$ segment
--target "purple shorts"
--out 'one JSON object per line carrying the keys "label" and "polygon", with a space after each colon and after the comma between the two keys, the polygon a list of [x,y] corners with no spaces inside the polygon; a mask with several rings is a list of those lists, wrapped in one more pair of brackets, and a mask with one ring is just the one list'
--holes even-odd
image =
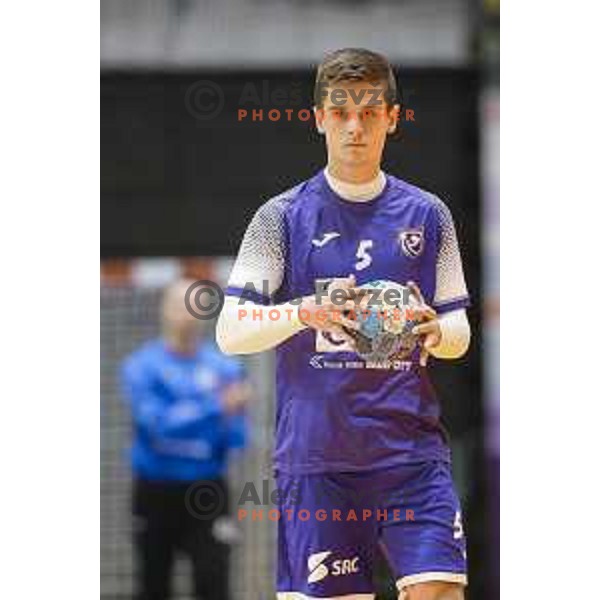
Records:
{"label": "purple shorts", "polygon": [[371,598],[373,593],[373,563],[376,544],[380,545],[395,579],[398,590],[411,584],[428,581],[447,581],[466,585],[466,543],[462,525],[460,506],[453,484],[450,464],[443,462],[430,462],[417,464],[402,465],[370,472],[294,475],[278,473],[276,479],[279,498],[277,590],[280,598],[291,592],[311,598],[327,598],[352,594],[365,594],[365,598]]}

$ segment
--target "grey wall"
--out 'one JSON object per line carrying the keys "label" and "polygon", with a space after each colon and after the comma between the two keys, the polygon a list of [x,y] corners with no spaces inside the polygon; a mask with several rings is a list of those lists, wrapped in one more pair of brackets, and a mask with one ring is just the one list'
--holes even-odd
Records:
{"label": "grey wall", "polygon": [[325,51],[347,46],[364,46],[380,51],[402,65],[455,66],[467,63],[469,54],[471,20],[468,0],[203,0],[101,0],[101,65],[108,68],[141,67],[238,67],[301,66],[319,62]]}

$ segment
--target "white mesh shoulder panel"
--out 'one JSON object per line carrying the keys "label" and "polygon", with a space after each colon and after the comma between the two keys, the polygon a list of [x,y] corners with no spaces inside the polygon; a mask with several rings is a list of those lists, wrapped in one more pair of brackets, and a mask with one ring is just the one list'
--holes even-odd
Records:
{"label": "white mesh shoulder panel", "polygon": [[449,209],[437,196],[432,196],[436,210],[440,235],[436,269],[436,289],[434,299],[434,305],[443,305],[459,299],[466,298],[468,294],[464,276],[462,262],[454,223]]}
{"label": "white mesh shoulder panel", "polygon": [[263,288],[263,281],[267,282],[267,289],[271,298],[280,286],[284,276],[286,249],[286,237],[284,227],[284,213],[286,209],[296,196],[297,187],[267,201],[255,213],[246,231],[230,276],[228,286],[242,288],[252,283],[257,291],[262,292]]}

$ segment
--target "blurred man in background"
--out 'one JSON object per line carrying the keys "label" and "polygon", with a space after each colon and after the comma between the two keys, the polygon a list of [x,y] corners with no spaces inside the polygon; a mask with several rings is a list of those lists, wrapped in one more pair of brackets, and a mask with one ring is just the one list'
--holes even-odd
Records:
{"label": "blurred man in background", "polygon": [[235,448],[243,448],[246,442],[245,406],[251,394],[242,364],[236,359],[222,355],[207,335],[207,323],[192,316],[185,307],[185,292],[193,282],[181,280],[166,288],[162,303],[162,337],[146,344],[125,359],[122,372],[125,393],[133,419],[134,435],[132,450],[134,534],[134,545],[138,562],[136,599],[141,600],[166,600],[169,596],[171,574],[176,551],[182,551],[191,558],[196,598],[204,600],[228,600],[228,539],[232,523],[227,516],[227,487],[224,477],[228,453]]}
{"label": "blurred man in background", "polygon": [[[383,550],[395,579],[399,600],[463,600],[467,578],[466,545],[459,499],[452,480],[450,447],[440,420],[441,407],[425,368],[428,354],[445,361],[461,357],[469,349],[470,327],[465,308],[470,304],[456,232],[450,210],[438,197],[380,169],[387,136],[396,131],[400,107],[395,76],[387,57],[363,48],[346,48],[327,54],[316,72],[315,115],[318,131],[325,136],[328,165],[316,175],[262,204],[248,226],[229,280],[224,307],[217,325],[218,344],[226,353],[243,354],[277,348],[277,416],[274,461],[282,514],[295,509],[290,490],[301,495],[304,510],[327,509],[332,518],[279,520],[278,600],[319,599],[373,600],[372,565],[376,546]],[[386,285],[406,284],[416,299],[421,323],[411,329],[421,342],[408,354],[377,362],[363,356],[348,334],[356,326],[340,311],[356,309],[349,292],[378,279]],[[330,290],[343,290],[340,303],[315,292],[317,281],[330,281]],[[333,512],[340,509],[362,515],[364,520],[349,524],[343,516],[337,523]],[[411,517],[387,520],[387,511],[396,514],[400,507],[411,509]],[[367,489],[372,497],[360,496]],[[243,298],[245,314],[239,310]]]}

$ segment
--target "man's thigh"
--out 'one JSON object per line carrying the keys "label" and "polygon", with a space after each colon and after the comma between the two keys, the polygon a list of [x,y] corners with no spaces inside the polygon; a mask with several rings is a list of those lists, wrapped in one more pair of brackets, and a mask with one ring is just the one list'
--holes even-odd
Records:
{"label": "man's thigh", "polygon": [[361,497],[356,491],[361,489],[360,478],[352,474],[334,474],[287,476],[279,474],[277,480],[279,500],[277,589],[279,598],[355,598],[359,600],[373,600],[373,562],[377,531],[374,521],[363,517],[363,510],[372,510],[371,502]]}
{"label": "man's thigh", "polygon": [[418,465],[408,465],[397,470],[396,475],[390,470],[389,482],[383,495],[382,505],[391,514],[399,514],[402,518],[386,520],[381,529],[380,543],[394,575],[398,592],[409,590],[408,600],[453,600],[462,598],[462,588],[467,584],[466,544],[459,501],[453,485],[450,465],[443,462],[432,462]]}
{"label": "man's thigh", "polygon": [[399,594],[399,600],[464,600],[464,586],[460,584],[456,584],[443,582],[429,582],[427,583],[417,584],[405,587]]}

